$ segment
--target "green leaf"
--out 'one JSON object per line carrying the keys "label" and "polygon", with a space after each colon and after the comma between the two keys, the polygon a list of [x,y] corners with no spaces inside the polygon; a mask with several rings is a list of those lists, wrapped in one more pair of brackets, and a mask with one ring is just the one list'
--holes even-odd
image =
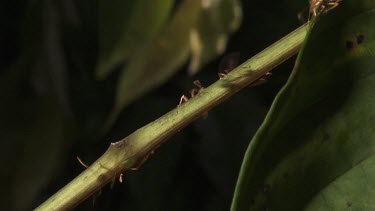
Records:
{"label": "green leaf", "polygon": [[151,44],[140,49],[135,52],[128,65],[123,69],[118,81],[117,91],[116,95],[114,108],[106,122],[104,128],[110,127],[123,107],[124,107],[141,95],[165,81],[175,73],[178,69],[188,58],[190,50],[189,45],[189,32],[196,22],[201,10],[201,0],[184,0],[179,6],[179,7],[167,26],[156,38]]}
{"label": "green leaf", "polygon": [[132,55],[136,49],[142,47],[145,43],[149,43],[158,34],[165,24],[174,3],[174,0],[164,0],[151,3],[146,0],[118,0],[114,1],[99,1],[99,39],[100,53],[96,70],[96,74],[97,78],[102,79],[114,70],[115,67],[120,65],[132,56]]}
{"label": "green leaf", "polygon": [[375,27],[375,1],[361,0],[347,0],[341,2],[339,6],[327,14],[322,14],[312,28],[299,55],[295,68],[289,80],[276,98],[267,117],[251,142],[244,158],[233,201],[232,210],[342,210],[346,208],[357,210],[375,210],[375,168],[374,164],[375,148],[375,100],[374,96],[375,82]]}
{"label": "green leaf", "polygon": [[192,55],[189,67],[189,74],[195,74],[203,66],[219,55],[225,50],[228,38],[235,30],[237,30],[241,22],[242,14],[240,2],[236,0],[221,0],[217,1],[209,1],[204,5],[203,10],[195,27],[190,31],[190,42],[192,51]]}

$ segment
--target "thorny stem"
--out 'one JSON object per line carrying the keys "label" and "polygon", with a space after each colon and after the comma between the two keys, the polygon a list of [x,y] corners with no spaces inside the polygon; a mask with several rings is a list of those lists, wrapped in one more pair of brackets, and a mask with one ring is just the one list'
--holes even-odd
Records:
{"label": "thorny stem", "polygon": [[187,102],[156,120],[137,130],[132,134],[116,143],[112,143],[108,149],[101,157],[78,176],[63,188],[38,207],[35,210],[70,210],[76,206],[126,170],[141,165],[156,148],[165,142],[173,135],[220,103],[240,90],[258,79],[275,67],[284,61],[297,53],[306,35],[308,25],[305,24],[236,68],[224,77],[213,84]]}

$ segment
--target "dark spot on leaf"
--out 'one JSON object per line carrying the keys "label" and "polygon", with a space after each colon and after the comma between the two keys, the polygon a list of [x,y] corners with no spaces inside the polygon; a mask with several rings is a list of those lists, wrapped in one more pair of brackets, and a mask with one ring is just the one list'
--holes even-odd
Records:
{"label": "dark spot on leaf", "polygon": [[352,50],[354,46],[353,42],[351,41],[346,41],[346,49],[348,50]]}
{"label": "dark spot on leaf", "polygon": [[288,173],[284,173],[283,176],[283,177],[285,180],[289,177]]}
{"label": "dark spot on leaf", "polygon": [[264,184],[263,191],[264,193],[268,193],[270,190],[271,189],[270,185],[266,184],[265,186]]}
{"label": "dark spot on leaf", "polygon": [[352,202],[348,201],[347,204],[347,206],[348,208],[352,206]]}
{"label": "dark spot on leaf", "polygon": [[305,160],[305,156],[303,155],[300,156],[300,161],[304,161]]}
{"label": "dark spot on leaf", "polygon": [[360,34],[356,36],[357,45],[358,44],[362,44],[364,42],[364,38],[365,38],[363,34]]}
{"label": "dark spot on leaf", "polygon": [[251,199],[250,204],[250,206],[253,206],[255,204],[255,200],[253,199]]}
{"label": "dark spot on leaf", "polygon": [[329,134],[325,132],[323,135],[323,141],[328,141],[330,137],[330,135]]}

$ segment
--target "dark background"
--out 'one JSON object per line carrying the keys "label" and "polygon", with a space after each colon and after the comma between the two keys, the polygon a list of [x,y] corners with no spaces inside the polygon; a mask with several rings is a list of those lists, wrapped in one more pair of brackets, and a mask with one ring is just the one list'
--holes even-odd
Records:
{"label": "dark background", "polygon": [[[94,162],[107,148],[110,142],[115,142],[166,113],[177,106],[180,96],[195,86],[191,83],[198,78],[205,87],[217,80],[220,62],[229,58],[232,53],[239,53],[239,62],[244,61],[296,28],[301,24],[296,15],[307,7],[307,2],[297,0],[269,1],[255,0],[242,2],[243,18],[241,28],[231,36],[226,52],[194,76],[188,76],[185,65],[163,85],[151,91],[124,109],[115,125],[102,139],[94,135],[112,105],[115,86],[118,74],[114,73],[104,81],[94,80],[93,73],[98,54],[98,4],[89,0],[74,1],[70,0],[60,1],[4,1],[0,3],[0,110],[1,205],[2,210],[29,210],[36,207],[83,171],[84,167],[77,162],[76,155],[88,164]],[[126,171],[123,184],[116,182],[112,189],[108,185],[98,194],[79,205],[76,210],[229,210],[238,173],[246,147],[265,116],[269,107],[278,91],[286,81],[295,62],[292,58],[272,71],[273,75],[263,85],[246,88],[210,112],[207,119],[199,119],[174,136],[151,156],[139,171]]]}

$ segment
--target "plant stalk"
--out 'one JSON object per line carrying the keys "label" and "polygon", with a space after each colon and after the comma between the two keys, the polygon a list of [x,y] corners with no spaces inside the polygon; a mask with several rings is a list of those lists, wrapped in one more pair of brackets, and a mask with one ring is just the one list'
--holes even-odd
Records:
{"label": "plant stalk", "polygon": [[122,173],[129,169],[140,166],[156,148],[165,142],[173,135],[223,101],[248,85],[256,81],[272,69],[297,53],[306,35],[309,26],[305,24],[239,66],[196,96],[180,106],[174,109],[158,119],[137,130],[127,137],[115,143],[112,143],[106,152],[95,162],[68,184],[42,204],[35,209],[39,211],[62,210],[70,210],[99,190],[105,185],[118,177]]}

